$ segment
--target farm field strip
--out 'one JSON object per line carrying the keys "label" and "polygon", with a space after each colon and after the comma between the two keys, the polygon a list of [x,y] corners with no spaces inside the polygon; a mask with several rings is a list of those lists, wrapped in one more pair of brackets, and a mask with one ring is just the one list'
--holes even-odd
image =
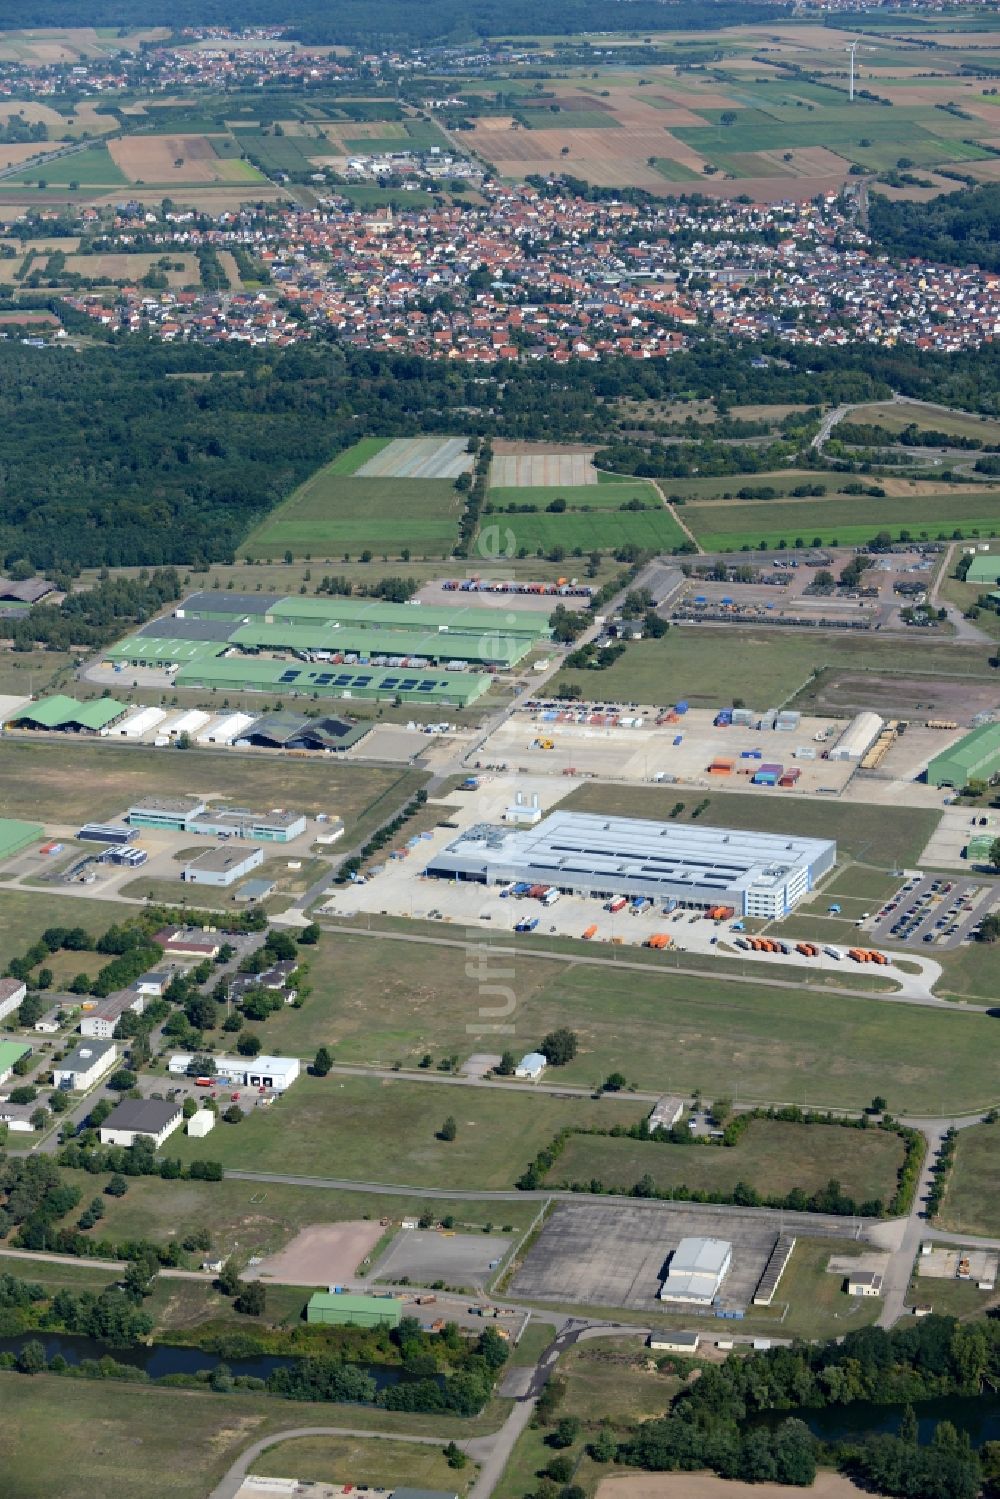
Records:
{"label": "farm field strip", "polygon": [[941,532],[947,540],[956,527],[991,534],[1000,524],[1000,493],[976,490],[962,494],[901,496],[878,499],[838,497],[796,501],[734,502],[730,504],[687,504],[683,515],[705,550],[738,550],[744,546],[773,545],[783,539],[790,542],[801,535],[807,543],[817,536],[827,545],[836,539],[845,545],[867,540],[883,529],[897,536],[903,528],[918,536],[925,529],[933,539]]}
{"label": "farm field strip", "polygon": [[473,465],[473,457],[468,451],[467,439],[459,437],[448,438],[425,437],[393,439],[354,470],[355,476],[360,478],[421,479],[455,480],[463,473],[469,472]]}

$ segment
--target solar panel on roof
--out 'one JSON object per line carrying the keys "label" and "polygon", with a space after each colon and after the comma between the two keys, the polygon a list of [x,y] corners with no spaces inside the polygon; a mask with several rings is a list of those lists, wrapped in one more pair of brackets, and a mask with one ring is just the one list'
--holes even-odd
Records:
{"label": "solar panel on roof", "polygon": [[371,674],[364,676],[360,676],[355,679],[354,685],[358,687],[363,687],[369,685],[372,680]]}
{"label": "solar panel on roof", "polygon": [[418,686],[418,678],[405,678],[400,685],[402,690],[412,690]]}
{"label": "solar panel on roof", "polygon": [[351,674],[345,673],[338,676],[335,680],[335,685],[340,686],[348,685],[352,679]]}
{"label": "solar panel on roof", "polygon": [[314,678],[316,685],[327,685],[332,679],[332,673],[320,673]]}
{"label": "solar panel on roof", "polygon": [[418,684],[417,691],[429,692],[434,690],[436,684],[431,680],[424,680]]}
{"label": "solar panel on roof", "polygon": [[381,685],[383,689],[391,689],[397,687],[399,679],[394,677],[384,679]]}
{"label": "solar panel on roof", "polygon": [[289,683],[297,679],[300,674],[300,672],[296,670],[287,670],[277,679],[282,683]]}

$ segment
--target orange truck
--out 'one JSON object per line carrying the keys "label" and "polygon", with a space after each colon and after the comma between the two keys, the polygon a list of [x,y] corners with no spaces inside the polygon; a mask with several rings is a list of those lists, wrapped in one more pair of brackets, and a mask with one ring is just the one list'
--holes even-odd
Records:
{"label": "orange truck", "polygon": [[649,937],[644,945],[650,949],[661,950],[668,948],[672,945],[672,939],[669,934],[663,933],[654,933]]}
{"label": "orange truck", "polygon": [[596,934],[598,929],[596,924],[590,924],[582,934],[582,940],[592,940]]}

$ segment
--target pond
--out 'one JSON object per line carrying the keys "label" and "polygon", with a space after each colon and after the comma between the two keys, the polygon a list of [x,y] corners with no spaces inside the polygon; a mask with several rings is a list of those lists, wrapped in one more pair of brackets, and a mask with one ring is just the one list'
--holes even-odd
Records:
{"label": "pond", "polygon": [[[854,1402],[850,1404],[789,1412],[771,1411],[760,1413],[750,1424],[774,1428],[790,1416],[802,1420],[819,1440],[829,1443],[858,1441],[871,1434],[898,1434],[905,1409],[904,1405],[882,1405],[865,1402]],[[929,1443],[939,1422],[950,1421],[959,1432],[966,1432],[973,1446],[978,1447],[989,1441],[1000,1441],[1000,1393],[975,1396],[946,1396],[912,1403],[918,1426],[918,1439],[921,1444]]]}
{"label": "pond", "polygon": [[[68,1334],[37,1331],[10,1337],[0,1337],[0,1351],[18,1354],[27,1342],[36,1341],[42,1345],[47,1362],[60,1354],[71,1365],[110,1356],[118,1363],[132,1366],[143,1371],[152,1379],[178,1374],[193,1375],[225,1364],[234,1376],[249,1376],[265,1380],[275,1370],[295,1367],[300,1361],[296,1356],[261,1354],[228,1358],[194,1347],[158,1343],[121,1348],[111,1347],[90,1338]],[[352,1364],[348,1366],[369,1375],[379,1390],[413,1378],[403,1369],[381,1365]]]}

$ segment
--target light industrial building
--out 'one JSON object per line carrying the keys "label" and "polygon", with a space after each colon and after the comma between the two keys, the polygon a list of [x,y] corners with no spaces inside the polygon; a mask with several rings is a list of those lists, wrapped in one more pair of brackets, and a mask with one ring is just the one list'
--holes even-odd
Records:
{"label": "light industrial building", "polygon": [[[223,1086],[252,1087],[264,1088],[276,1092],[283,1092],[299,1077],[301,1065],[298,1058],[260,1055],[255,1058],[218,1056],[212,1058],[212,1077],[221,1080]],[[168,1063],[168,1072],[173,1075],[190,1075],[190,1069],[195,1061],[195,1054],[172,1054]]]}
{"label": "light industrial building", "polygon": [[871,711],[865,711],[856,715],[843,731],[828,753],[828,758],[832,761],[860,761],[876,741],[884,728],[884,722],[880,716]]}
{"label": "light industrial building", "polygon": [[227,888],[263,863],[263,849],[258,846],[247,847],[217,846],[209,849],[187,864],[182,871],[182,879],[186,882],[220,888]]}
{"label": "light industrial building", "polygon": [[140,799],[129,807],[126,817],[130,826],[196,834],[220,835],[261,842],[290,842],[306,831],[307,821],[303,813],[282,811],[257,813],[245,808],[222,807],[214,808],[197,796],[159,796],[151,795]]}
{"label": "light industrial building", "polygon": [[112,1111],[100,1127],[100,1140],[103,1145],[130,1147],[141,1137],[150,1138],[158,1150],[166,1139],[182,1121],[183,1113],[181,1103],[151,1099],[123,1099]]}
{"label": "light industrial building", "polygon": [[937,787],[965,788],[972,780],[990,781],[1000,773],[1000,723],[982,724],[930,761],[927,772],[928,783]]}
{"label": "light industrial building", "polygon": [[91,1087],[107,1072],[113,1067],[118,1057],[118,1048],[114,1042],[85,1040],[53,1068],[54,1083],[56,1088],[74,1091],[85,1091]]}
{"label": "light industrial building", "polygon": [[703,1306],[711,1306],[732,1264],[732,1246],[728,1241],[712,1238],[692,1238],[683,1238],[670,1259],[667,1276],[659,1293],[661,1301],[680,1302]]}
{"label": "light industrial building", "polygon": [[741,915],[776,918],[788,913],[836,862],[836,843],[827,840],[555,810],[534,828],[513,828],[492,824],[472,825],[429,861],[428,875],[493,885],[519,881],[556,886],[561,892],[607,898],[620,896],[673,899],[690,908],[703,908],[729,904]]}
{"label": "light industrial building", "polygon": [[402,1302],[389,1295],[381,1296],[331,1291],[314,1293],[307,1304],[306,1313],[306,1322],[339,1325],[355,1325],[367,1327],[395,1327],[400,1324],[402,1313]]}

